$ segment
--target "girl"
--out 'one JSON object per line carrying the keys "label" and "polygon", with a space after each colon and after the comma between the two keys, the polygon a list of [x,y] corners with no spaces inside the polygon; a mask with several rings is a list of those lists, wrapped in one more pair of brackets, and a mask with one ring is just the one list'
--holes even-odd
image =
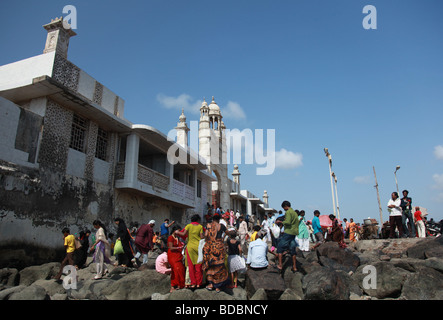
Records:
{"label": "girl", "polygon": [[175,226],[172,228],[172,232],[167,241],[168,249],[168,261],[171,267],[171,287],[170,292],[171,292],[177,289],[181,289],[185,287],[185,267],[183,263],[183,254],[182,256],[183,245],[179,239],[177,233],[181,229],[179,226]]}
{"label": "girl", "polygon": [[107,272],[107,268],[104,264],[105,262],[109,264],[111,263],[110,258],[109,260],[110,254],[110,245],[107,239],[106,235],[106,231],[103,225],[99,220],[95,220],[93,223],[94,228],[97,229],[96,236],[96,242],[92,245],[91,250],[95,247],[94,255],[93,257],[93,261],[96,262],[96,276],[93,278],[94,280],[101,279],[105,272]]}
{"label": "girl", "polygon": [[[242,255],[242,251],[240,242],[236,238],[237,235],[235,229],[231,229],[229,233],[229,238],[227,242],[228,250],[228,262],[229,270],[231,274],[232,284],[233,282],[233,287],[237,288],[238,284],[238,271],[245,268],[244,260],[241,256]],[[243,263],[241,260],[243,259]]]}

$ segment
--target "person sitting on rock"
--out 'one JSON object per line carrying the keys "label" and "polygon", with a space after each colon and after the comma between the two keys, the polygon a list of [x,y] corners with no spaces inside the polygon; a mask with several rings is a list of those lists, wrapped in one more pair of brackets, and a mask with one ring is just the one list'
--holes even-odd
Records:
{"label": "person sitting on rock", "polygon": [[247,259],[246,263],[250,269],[257,270],[264,269],[268,267],[269,263],[267,257],[267,253],[269,252],[275,255],[275,253],[271,252],[268,248],[267,241],[262,239],[267,236],[267,232],[263,230],[257,231],[257,239],[249,244]]}

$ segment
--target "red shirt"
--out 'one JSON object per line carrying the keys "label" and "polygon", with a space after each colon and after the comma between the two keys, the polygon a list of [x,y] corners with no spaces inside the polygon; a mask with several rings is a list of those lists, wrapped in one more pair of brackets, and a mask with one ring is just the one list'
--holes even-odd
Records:
{"label": "red shirt", "polygon": [[414,215],[416,221],[418,221],[422,220],[421,214],[421,210],[420,212],[419,210],[415,212]]}

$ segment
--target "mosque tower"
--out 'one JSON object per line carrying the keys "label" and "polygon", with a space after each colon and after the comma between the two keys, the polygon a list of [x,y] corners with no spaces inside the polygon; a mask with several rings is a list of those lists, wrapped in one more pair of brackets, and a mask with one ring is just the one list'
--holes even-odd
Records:
{"label": "mosque tower", "polygon": [[217,207],[220,206],[224,209],[228,209],[230,205],[230,190],[227,165],[227,152],[225,132],[226,128],[222,120],[221,110],[215,101],[214,97],[212,97],[212,102],[208,105],[204,98],[200,110],[199,133],[199,155],[206,160],[209,172],[215,174],[217,181],[212,182],[212,204]]}

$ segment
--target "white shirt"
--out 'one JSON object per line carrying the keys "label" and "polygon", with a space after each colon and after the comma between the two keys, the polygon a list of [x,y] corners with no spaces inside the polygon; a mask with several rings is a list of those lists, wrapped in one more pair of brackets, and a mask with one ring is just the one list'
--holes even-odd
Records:
{"label": "white shirt", "polygon": [[[400,206],[401,202],[401,201],[398,197],[395,201],[391,199],[389,201],[387,205],[388,207],[388,211],[390,212],[390,216],[402,216],[402,210]],[[395,205],[395,208],[389,208],[390,205]]]}

